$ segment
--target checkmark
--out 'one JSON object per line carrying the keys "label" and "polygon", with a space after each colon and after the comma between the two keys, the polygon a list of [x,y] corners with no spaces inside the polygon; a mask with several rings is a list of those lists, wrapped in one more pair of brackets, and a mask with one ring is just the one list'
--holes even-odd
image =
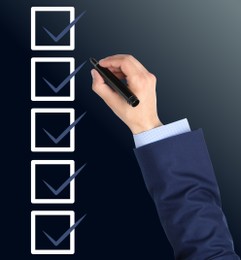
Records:
{"label": "checkmark", "polygon": [[52,34],[49,30],[44,27],[43,28],[46,32],[52,39],[55,42],[59,42],[70,30],[80,19],[86,12],[85,10],[84,12],[83,12],[72,22],[58,35],[56,36]]}
{"label": "checkmark", "polygon": [[71,176],[60,186],[57,190],[55,189],[45,181],[43,179],[43,181],[46,185],[52,192],[55,196],[59,195],[70,183],[73,179],[77,177],[78,175],[86,165],[85,163],[81,168],[80,168]]}
{"label": "checkmark", "polygon": [[69,83],[71,79],[75,76],[86,63],[86,61],[83,63],[73,72],[60,83],[57,87],[52,84],[47,80],[44,77],[43,79],[52,90],[56,93],[58,93],[63,87],[67,85],[67,83]]}
{"label": "checkmark", "polygon": [[84,113],[69,126],[56,138],[52,136],[49,132],[44,129],[43,129],[44,131],[55,144],[58,144],[72,129],[73,128],[75,127],[84,116],[86,113],[86,112]]}
{"label": "checkmark", "polygon": [[73,230],[76,229],[76,228],[86,216],[86,214],[82,217],[72,226],[57,240],[55,240],[49,235],[44,231],[43,232],[47,237],[53,244],[56,248],[66,237],[68,237]]}

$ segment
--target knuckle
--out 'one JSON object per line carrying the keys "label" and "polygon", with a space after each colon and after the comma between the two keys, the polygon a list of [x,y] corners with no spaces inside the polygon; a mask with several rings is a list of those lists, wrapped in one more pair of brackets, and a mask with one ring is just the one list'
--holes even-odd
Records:
{"label": "knuckle", "polygon": [[134,58],[131,54],[127,54],[126,57],[129,59],[133,59]]}
{"label": "knuckle", "polygon": [[148,71],[148,76],[147,76],[149,81],[153,83],[156,83],[157,81],[157,79],[155,75],[149,72]]}
{"label": "knuckle", "polygon": [[156,81],[157,79],[155,75],[149,72],[148,74],[149,78],[153,81]]}
{"label": "knuckle", "polygon": [[128,54],[124,57],[124,61],[128,62],[133,60],[134,58],[132,55]]}

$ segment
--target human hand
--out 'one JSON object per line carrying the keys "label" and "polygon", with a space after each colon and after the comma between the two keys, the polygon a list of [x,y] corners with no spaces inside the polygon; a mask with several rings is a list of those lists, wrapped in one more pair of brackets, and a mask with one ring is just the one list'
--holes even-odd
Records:
{"label": "human hand", "polygon": [[91,72],[93,79],[92,89],[101,97],[117,116],[129,127],[133,134],[137,134],[154,128],[162,125],[157,112],[156,89],[156,77],[147,70],[140,62],[130,55],[114,55],[101,60],[100,60],[99,64],[103,67],[107,68],[115,74],[120,79],[126,79],[128,86],[133,93],[137,96],[140,101],[139,105],[133,108],[116,92],[106,85],[100,74],[94,69]]}

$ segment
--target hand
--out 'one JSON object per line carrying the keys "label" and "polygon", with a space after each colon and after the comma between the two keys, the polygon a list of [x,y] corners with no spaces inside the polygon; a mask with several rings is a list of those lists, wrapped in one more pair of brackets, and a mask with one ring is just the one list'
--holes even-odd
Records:
{"label": "hand", "polygon": [[94,68],[91,72],[93,79],[92,89],[100,96],[119,118],[129,127],[133,134],[137,134],[154,128],[162,125],[157,113],[156,88],[156,77],[152,74],[137,60],[133,56],[127,55],[114,55],[101,60],[99,64],[113,72],[119,79],[126,79],[128,86],[133,93],[137,96],[140,101],[139,105],[133,108],[116,92],[106,85],[103,79],[98,72]]}

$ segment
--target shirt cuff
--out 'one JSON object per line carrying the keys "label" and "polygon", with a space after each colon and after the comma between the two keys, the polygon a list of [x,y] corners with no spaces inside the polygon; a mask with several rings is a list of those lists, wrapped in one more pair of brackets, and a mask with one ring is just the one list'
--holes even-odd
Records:
{"label": "shirt cuff", "polygon": [[188,120],[186,118],[181,120],[158,127],[147,131],[134,135],[133,135],[136,148],[161,140],[178,135],[191,131]]}

